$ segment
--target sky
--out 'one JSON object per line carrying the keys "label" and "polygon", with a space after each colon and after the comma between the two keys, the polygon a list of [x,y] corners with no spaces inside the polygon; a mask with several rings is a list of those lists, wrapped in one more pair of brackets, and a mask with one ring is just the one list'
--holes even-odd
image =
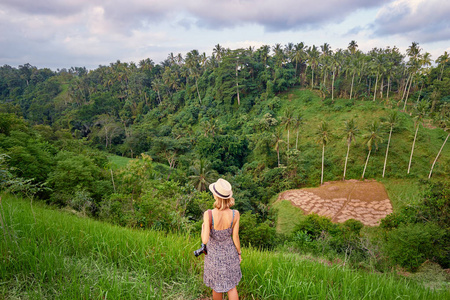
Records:
{"label": "sky", "polygon": [[347,48],[350,41],[355,40],[361,51],[366,52],[374,48],[398,47],[403,54],[412,42],[418,42],[424,52],[430,52],[434,61],[446,51],[450,52],[450,0],[229,0],[0,0],[0,64],[15,67],[28,63],[39,68],[49,68],[53,70],[74,67],[83,67],[94,69],[117,61],[138,63],[141,59],[150,58],[156,63],[162,62],[171,53],[184,55],[194,49],[210,56],[215,45],[232,49],[253,47],[258,48],[263,45],[273,46],[278,43],[282,45],[302,42],[308,46],[330,44],[331,49]]}

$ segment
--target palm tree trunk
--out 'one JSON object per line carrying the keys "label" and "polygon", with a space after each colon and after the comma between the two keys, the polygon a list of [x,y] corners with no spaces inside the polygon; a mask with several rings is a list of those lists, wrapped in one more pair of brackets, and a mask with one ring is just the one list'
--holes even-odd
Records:
{"label": "palm tree trunk", "polygon": [[384,79],[383,75],[381,79],[380,90],[380,99],[383,99],[383,87],[384,83]]}
{"label": "palm tree trunk", "polygon": [[403,100],[406,93],[407,87],[408,86],[411,75],[412,74],[410,74],[407,79],[407,83],[406,81],[404,89],[402,96],[401,101]]}
{"label": "palm tree trunk", "polygon": [[322,159],[322,165],[321,180],[321,185],[323,184],[323,180],[324,168],[324,154],[325,144],[323,144]]}
{"label": "palm tree trunk", "polygon": [[405,111],[406,107],[406,105],[408,98],[410,90],[413,80],[411,79],[408,90],[407,91],[406,98],[404,104],[403,110]]}
{"label": "palm tree trunk", "polygon": [[343,180],[345,180],[346,172],[348,157],[349,155],[350,143],[348,143],[347,155],[346,156],[344,168]]}
{"label": "palm tree trunk", "polygon": [[350,97],[350,101],[352,99],[352,95],[353,89],[354,79],[355,73],[354,71],[352,78],[351,86]]}
{"label": "palm tree trunk", "polygon": [[314,70],[312,67],[312,76],[311,85],[311,89],[313,89],[314,79]]}
{"label": "palm tree trunk", "polygon": [[371,151],[370,149],[365,163],[365,164],[362,176],[362,179],[364,179],[364,177],[366,169],[369,159],[371,152]]}
{"label": "palm tree trunk", "polygon": [[387,90],[386,95],[386,99],[389,100],[389,96],[390,84],[390,75],[388,78]]}
{"label": "palm tree trunk", "polygon": [[280,167],[280,154],[279,147],[277,147],[277,155],[278,163],[278,167]]}
{"label": "palm tree trunk", "polygon": [[288,128],[287,143],[287,149],[289,152],[290,138],[290,129]]}
{"label": "palm tree trunk", "polygon": [[386,152],[384,164],[382,177],[384,178],[386,165],[387,163],[388,154],[390,143],[393,127],[392,125],[391,127],[389,136],[388,141]]}
{"label": "palm tree trunk", "polygon": [[432,165],[428,178],[431,178],[432,172],[434,167],[437,160],[440,155],[440,154],[446,143],[450,135],[450,134],[448,134],[438,153]]}
{"label": "palm tree trunk", "polygon": [[420,123],[418,121],[416,130],[413,143],[410,157],[408,168],[407,174],[411,173],[410,172],[410,170],[413,154],[415,144],[418,131]]}
{"label": "palm tree trunk", "polygon": [[374,89],[374,95],[373,100],[374,102],[376,98],[376,94],[378,79],[378,72],[376,76],[376,81]]}
{"label": "palm tree trunk", "polygon": [[334,88],[335,74],[335,69],[333,72],[332,88],[332,102],[334,102]]}
{"label": "palm tree trunk", "polygon": [[417,101],[416,103],[418,103],[420,99],[420,97],[423,87],[423,82],[421,88],[422,89],[420,89]]}

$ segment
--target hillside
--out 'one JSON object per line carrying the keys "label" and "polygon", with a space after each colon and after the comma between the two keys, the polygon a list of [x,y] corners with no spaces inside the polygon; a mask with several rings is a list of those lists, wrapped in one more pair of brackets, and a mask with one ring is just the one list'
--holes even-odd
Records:
{"label": "hillside", "polygon": [[[149,59],[136,64],[119,61],[93,70],[77,68],[55,72],[26,65],[16,68],[0,66],[0,189],[75,212],[81,216],[132,229],[180,233],[200,231],[202,212],[212,206],[212,196],[207,191],[207,185],[222,176],[232,183],[237,208],[241,213],[242,245],[274,251],[319,257],[328,261],[341,260],[353,268],[385,272],[401,267],[410,272],[417,272],[428,261],[449,269],[450,237],[448,225],[448,186],[450,170],[450,147],[444,144],[448,137],[450,70],[448,60],[435,67],[420,66],[413,70],[398,49],[375,49],[368,54],[343,51],[335,57],[340,63],[332,73],[326,60],[316,66],[306,59],[294,63],[287,49],[279,49],[272,55],[269,48],[224,50],[220,56],[205,57],[194,51],[178,62],[168,60],[156,65]],[[379,226],[371,227],[351,218],[339,224],[315,214],[303,215],[294,207],[282,201],[272,205],[280,193],[290,190],[318,188],[323,182],[359,179],[377,180],[385,185],[394,213],[386,208]],[[385,58],[396,62],[390,73],[374,73],[372,68]],[[286,227],[287,218],[295,219]]]}
{"label": "hillside", "polygon": [[[204,299],[210,293],[201,285],[202,258],[195,258],[191,252],[198,246],[199,240],[197,236],[169,234],[155,231],[127,229],[77,216],[70,212],[59,211],[3,194],[1,204],[2,227],[0,249],[0,276],[1,280],[0,295],[3,299],[98,299]],[[419,299],[449,299],[450,290],[428,289],[412,279],[392,274],[381,274],[352,270],[339,263],[315,261],[295,254],[260,251],[244,247],[242,265],[243,279],[238,287],[242,299],[326,299],[391,299],[396,298]]]}

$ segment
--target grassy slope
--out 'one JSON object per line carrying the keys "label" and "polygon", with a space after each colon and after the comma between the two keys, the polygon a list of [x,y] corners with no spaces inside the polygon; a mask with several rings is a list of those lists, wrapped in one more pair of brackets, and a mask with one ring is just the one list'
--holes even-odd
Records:
{"label": "grassy slope", "polygon": [[[0,233],[0,281],[0,298],[11,299],[181,299],[197,299],[209,294],[209,290],[204,287],[201,280],[202,259],[193,257],[192,252],[198,245],[198,237],[180,236],[150,231],[130,230],[46,208],[39,204],[30,209],[30,202],[3,194],[1,217],[7,225]],[[342,266],[329,266],[303,259],[296,255],[258,251],[251,249],[243,249],[243,279],[238,288],[243,299],[442,299],[449,299],[450,291],[432,291],[406,279],[391,275],[371,274],[348,269]]]}
{"label": "grassy slope", "polygon": [[[316,142],[316,137],[315,133],[321,121],[328,121],[330,130],[329,135],[330,139],[325,151],[325,162],[332,168],[325,169],[324,180],[340,180],[342,175],[347,148],[344,129],[344,122],[353,118],[360,132],[351,147],[347,171],[347,178],[360,179],[367,154],[367,150],[363,136],[367,131],[367,127],[372,121],[377,120],[382,123],[386,121],[389,114],[392,109],[386,108],[384,103],[368,101],[353,101],[346,99],[337,99],[334,104],[326,104],[312,92],[307,90],[293,89],[286,93],[281,95],[281,106],[278,118],[282,115],[281,111],[287,108],[295,111],[303,116],[304,124],[301,129],[299,139],[299,150],[305,154],[313,149],[319,160],[321,155],[321,148]],[[386,173],[386,177],[427,178],[432,163],[447,134],[441,128],[432,129],[420,126],[414,153],[410,175],[406,175],[415,131],[413,118],[407,113],[399,113],[401,120],[394,130],[390,147]],[[366,178],[381,178],[387,144],[389,129],[386,124],[383,131],[383,140],[378,146],[378,150],[373,149],[366,173]],[[433,172],[434,176],[448,176],[448,166],[450,162],[450,147],[445,147]],[[295,133],[292,129],[290,140],[291,148],[295,146]],[[316,170],[318,170],[317,184],[320,180],[320,161]],[[287,139],[287,132],[284,138]]]}
{"label": "grassy slope", "polygon": [[[351,146],[346,179],[360,179],[367,154],[367,148],[364,143],[363,135],[367,132],[367,126],[374,120],[385,122],[391,110],[380,103],[369,101],[357,101],[353,102],[347,99],[337,99],[334,104],[326,104],[312,92],[307,90],[293,89],[280,96],[281,102],[280,114],[285,109],[290,108],[296,112],[295,116],[301,113],[304,123],[299,134],[299,149],[302,155],[315,158],[316,168],[310,171],[317,185],[320,183],[320,170],[321,148],[316,142],[315,132],[321,121],[328,121],[330,130],[330,139],[325,151],[325,168],[324,181],[341,180],[347,148],[344,130],[344,121],[354,118],[360,132],[355,141]],[[410,203],[417,202],[421,196],[421,189],[418,183],[417,178],[427,178],[431,165],[447,134],[440,128],[433,129],[420,127],[414,152],[410,175],[406,175],[414,134],[414,122],[410,114],[400,113],[400,122],[393,131],[386,171],[386,177],[381,179],[389,130],[385,125],[383,132],[383,140],[378,146],[378,150],[372,152],[366,172],[365,178],[374,178],[381,181],[385,186],[393,205],[394,211]],[[274,207],[278,209],[278,218],[277,231],[281,233],[287,233],[291,232],[296,221],[302,217],[299,209],[291,205],[285,201],[275,203]],[[433,172],[433,177],[448,178],[448,174],[450,162],[450,146],[446,146],[441,154],[440,158]],[[296,131],[291,129],[290,146],[295,147]],[[287,131],[284,138],[287,139]]]}

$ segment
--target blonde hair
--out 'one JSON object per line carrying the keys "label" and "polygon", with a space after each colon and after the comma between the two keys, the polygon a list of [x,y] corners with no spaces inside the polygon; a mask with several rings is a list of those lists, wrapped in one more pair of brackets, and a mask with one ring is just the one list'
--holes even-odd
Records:
{"label": "blonde hair", "polygon": [[235,201],[233,197],[226,199],[224,199],[216,195],[213,195],[215,200],[214,204],[214,208],[216,208],[219,210],[223,210],[227,209],[231,207],[235,204]]}

